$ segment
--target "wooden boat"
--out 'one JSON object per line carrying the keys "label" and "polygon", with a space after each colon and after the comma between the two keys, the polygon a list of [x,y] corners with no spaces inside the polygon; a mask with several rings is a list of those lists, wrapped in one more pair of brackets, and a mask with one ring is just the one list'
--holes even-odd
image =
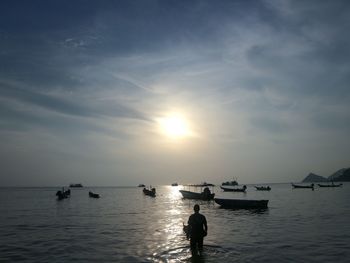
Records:
{"label": "wooden boat", "polygon": [[310,185],[297,185],[292,183],[292,187],[297,189],[301,188],[305,188],[314,189],[314,184],[313,183]]}
{"label": "wooden boat", "polygon": [[318,184],[319,187],[340,187],[344,184],[341,184],[343,183],[337,184],[331,183],[333,184]]}
{"label": "wooden boat", "polygon": [[262,209],[267,208],[268,202],[270,200],[257,200],[237,199],[229,199],[215,198],[214,201],[222,207],[224,208],[239,209]]}
{"label": "wooden boat", "polygon": [[270,191],[271,190],[270,186],[255,186],[256,190],[261,191]]}
{"label": "wooden boat", "polygon": [[156,189],[154,188],[148,189],[144,188],[143,191],[144,194],[149,196],[154,197],[156,196]]}
{"label": "wooden boat", "polygon": [[90,190],[89,193],[89,197],[94,198],[100,198],[100,195],[92,192]]}
{"label": "wooden boat", "polygon": [[246,192],[247,187],[245,185],[241,188],[234,188],[222,186],[220,186],[221,189],[226,192]]}
{"label": "wooden boat", "polygon": [[184,198],[188,199],[205,200],[210,200],[214,199],[215,193],[211,193],[209,188],[207,186],[201,193],[184,190],[179,190],[183,197]]}

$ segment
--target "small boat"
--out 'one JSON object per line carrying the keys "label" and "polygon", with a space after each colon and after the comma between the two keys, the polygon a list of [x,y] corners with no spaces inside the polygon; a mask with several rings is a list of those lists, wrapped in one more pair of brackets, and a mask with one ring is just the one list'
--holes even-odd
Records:
{"label": "small boat", "polygon": [[222,186],[220,186],[221,189],[226,192],[246,192],[247,187],[245,185],[241,188],[234,188]]}
{"label": "small boat", "polygon": [[222,186],[237,186],[238,184],[239,183],[235,180],[231,181],[224,182],[223,181]]}
{"label": "small boat", "polygon": [[239,209],[262,209],[267,208],[268,202],[270,200],[256,200],[236,199],[229,199],[215,198],[214,201],[222,207],[224,208]]}
{"label": "small boat", "polygon": [[70,189],[66,190],[63,188],[62,187],[62,191],[58,191],[56,192],[57,200],[62,200],[66,198],[70,197]]}
{"label": "small boat", "polygon": [[79,183],[75,184],[70,184],[69,187],[74,188],[79,188],[83,187],[83,185]]}
{"label": "small boat", "polygon": [[297,185],[292,183],[292,187],[297,189],[306,188],[310,189],[314,189],[314,184],[313,183],[310,185]]}
{"label": "small boat", "polygon": [[255,186],[256,190],[261,191],[270,191],[271,190],[270,186]]}
{"label": "small boat", "polygon": [[145,185],[143,184],[139,184],[138,187],[145,187]]}
{"label": "small boat", "polygon": [[209,188],[207,187],[205,187],[203,191],[201,193],[184,190],[179,190],[184,198],[189,199],[204,200],[206,201],[214,199],[215,193],[211,193]]}
{"label": "small boat", "polygon": [[178,185],[177,181],[176,183],[172,183],[171,186],[178,186]]}
{"label": "small boat", "polygon": [[343,184],[342,183],[338,184],[334,184],[332,181],[332,184],[318,184],[319,187],[341,187]]}
{"label": "small boat", "polygon": [[154,197],[156,196],[156,189],[154,188],[149,189],[145,188],[144,187],[143,192],[144,194],[149,196]]}
{"label": "small boat", "polygon": [[89,193],[89,197],[94,198],[100,198],[100,195],[92,192],[90,190]]}

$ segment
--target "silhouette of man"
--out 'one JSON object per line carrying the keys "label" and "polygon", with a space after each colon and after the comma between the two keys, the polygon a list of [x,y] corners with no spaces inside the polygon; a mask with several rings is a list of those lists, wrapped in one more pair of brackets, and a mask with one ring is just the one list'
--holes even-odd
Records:
{"label": "silhouette of man", "polygon": [[206,217],[203,215],[199,213],[200,208],[198,204],[195,205],[194,206],[194,211],[195,213],[190,216],[188,220],[190,242],[190,244],[192,255],[196,255],[197,253],[197,247],[198,245],[198,250],[201,255],[203,248],[203,239],[207,234],[208,229],[207,224]]}

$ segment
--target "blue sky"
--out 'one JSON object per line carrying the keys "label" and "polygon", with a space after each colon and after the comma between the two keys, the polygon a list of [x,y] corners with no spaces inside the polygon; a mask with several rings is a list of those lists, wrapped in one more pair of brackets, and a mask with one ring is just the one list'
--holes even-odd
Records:
{"label": "blue sky", "polygon": [[[326,176],[343,167],[349,167],[350,127],[350,36],[350,4],[346,1],[148,1],[2,1],[0,11],[0,147],[1,185],[64,185],[74,182],[80,182],[86,185],[119,185],[184,183],[207,181],[218,183],[236,178],[242,183],[284,182],[299,181],[311,172]],[[170,138],[160,129],[158,120],[172,113],[180,114],[190,126],[193,136],[182,138]]]}

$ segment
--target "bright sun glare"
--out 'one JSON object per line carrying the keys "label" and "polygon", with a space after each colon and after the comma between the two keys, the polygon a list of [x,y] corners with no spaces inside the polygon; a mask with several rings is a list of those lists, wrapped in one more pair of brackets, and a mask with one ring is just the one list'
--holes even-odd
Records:
{"label": "bright sun glare", "polygon": [[160,128],[164,134],[171,138],[176,139],[187,137],[191,135],[191,131],[187,122],[185,118],[179,115],[172,115],[159,119]]}

